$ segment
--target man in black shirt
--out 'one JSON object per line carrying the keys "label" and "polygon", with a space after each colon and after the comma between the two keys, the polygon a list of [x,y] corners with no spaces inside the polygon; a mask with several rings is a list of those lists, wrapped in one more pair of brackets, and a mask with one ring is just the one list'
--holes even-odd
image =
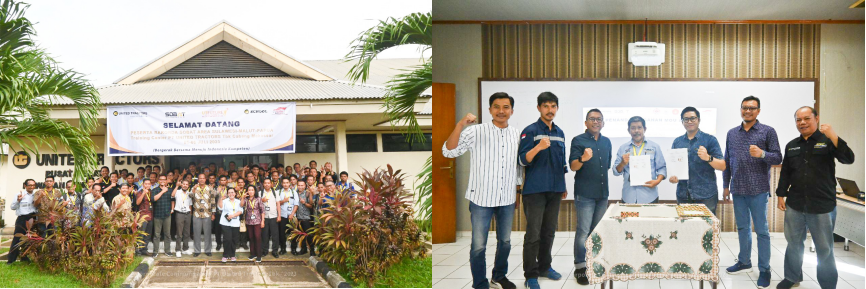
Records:
{"label": "man in black shirt", "polygon": [[817,278],[821,288],[836,288],[838,276],[833,253],[833,232],[834,222],[831,215],[836,206],[835,189],[836,185],[835,172],[835,159],[844,164],[854,163],[854,154],[845,141],[840,138],[829,124],[818,125],[818,113],[811,107],[806,106],[797,110],[795,114],[796,125],[801,135],[786,144],[784,158],[777,191],[779,209],[785,211],[784,230],[787,243],[784,266],[785,278],[776,288],[790,288],[802,280],[802,268],[804,244],[807,227],[811,233],[818,256]]}
{"label": "man in black shirt", "polygon": [[120,186],[118,182],[118,172],[112,172],[109,176],[109,184],[104,184],[103,191],[103,195],[105,199],[107,204],[112,204],[113,199],[120,194]]}

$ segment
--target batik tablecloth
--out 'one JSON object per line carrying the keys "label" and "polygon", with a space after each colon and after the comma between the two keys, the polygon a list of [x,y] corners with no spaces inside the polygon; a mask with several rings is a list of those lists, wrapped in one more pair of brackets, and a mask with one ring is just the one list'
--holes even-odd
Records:
{"label": "batik tablecloth", "polygon": [[[587,255],[587,274],[591,284],[598,284],[608,280],[625,281],[640,279],[681,279],[702,280],[719,282],[719,243],[720,221],[715,217],[678,217],[675,204],[615,204],[608,208],[604,216],[586,241]],[[638,212],[640,217],[622,218],[620,212]]]}

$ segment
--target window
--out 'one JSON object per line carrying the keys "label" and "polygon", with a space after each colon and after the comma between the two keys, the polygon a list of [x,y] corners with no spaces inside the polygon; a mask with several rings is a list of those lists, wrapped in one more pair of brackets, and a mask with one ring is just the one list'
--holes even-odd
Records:
{"label": "window", "polygon": [[375,134],[350,134],[346,136],[347,152],[378,152],[377,143],[377,138]]}
{"label": "window", "polygon": [[296,151],[298,153],[330,153],[335,152],[335,143],[333,135],[297,135],[298,141]]}
{"label": "window", "polygon": [[425,139],[423,143],[417,140],[411,143],[407,142],[405,134],[382,134],[383,150],[385,152],[417,151],[432,151],[432,133],[424,133],[424,139]]}

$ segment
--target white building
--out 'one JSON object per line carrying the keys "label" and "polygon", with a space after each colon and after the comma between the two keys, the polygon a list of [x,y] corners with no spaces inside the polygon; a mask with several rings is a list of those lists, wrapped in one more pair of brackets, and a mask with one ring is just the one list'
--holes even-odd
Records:
{"label": "white building", "polygon": [[[391,127],[383,113],[384,83],[393,76],[420,63],[421,59],[391,59],[374,61],[367,84],[352,85],[345,76],[352,64],[340,60],[300,61],[276,50],[226,22],[221,22],[173,50],[120,78],[112,85],[98,88],[103,106],[99,115],[100,127],[91,134],[99,159],[99,164],[117,170],[125,168],[133,172],[140,166],[159,165],[164,168],[186,167],[191,160],[227,166],[231,160],[237,163],[306,164],[313,159],[321,166],[330,161],[337,172],[346,171],[353,177],[364,169],[370,170],[390,164],[396,169],[403,169],[407,177],[407,187],[412,186],[414,178],[430,155],[432,123],[430,91],[416,103],[415,111],[427,139],[426,143],[406,143],[400,129]],[[295,154],[289,154],[105,157],[106,105],[186,105],[246,102],[295,102],[297,107]],[[9,207],[15,194],[21,190],[23,181],[29,178],[35,179],[40,185],[47,175],[53,175],[59,184],[71,179],[74,160],[64,147],[55,152],[45,146],[40,149],[41,155],[15,161],[16,148],[4,153],[8,155],[0,160],[0,196],[8,201],[2,215],[8,227],[14,225],[15,215]],[[78,123],[78,113],[73,105],[60,105],[52,108],[50,117]]]}

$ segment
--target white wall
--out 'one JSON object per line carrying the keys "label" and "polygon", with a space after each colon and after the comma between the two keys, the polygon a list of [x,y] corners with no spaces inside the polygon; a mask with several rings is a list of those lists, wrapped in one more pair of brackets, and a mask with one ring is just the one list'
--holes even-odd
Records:
{"label": "white wall", "polygon": [[[481,46],[482,34],[481,25],[434,25],[433,44],[436,48],[433,52],[433,67],[434,73],[432,81],[442,83],[455,83],[456,97],[455,118],[459,120],[468,113],[477,114],[478,110],[478,85],[477,81],[482,75],[482,55]],[[469,202],[463,197],[467,186],[469,170],[469,156],[464,156],[456,159],[456,193],[457,231],[471,231],[468,209]]]}
{"label": "white wall", "polygon": [[[864,169],[866,154],[864,147],[864,121],[864,99],[866,92],[864,88],[864,25],[838,25],[821,25],[820,94],[820,101],[819,106],[821,123],[831,124],[840,137],[844,138],[855,154],[855,162],[851,165],[842,165],[837,163],[836,176],[856,181],[861,190],[866,189],[866,173]],[[793,119],[789,126],[794,127]]]}

